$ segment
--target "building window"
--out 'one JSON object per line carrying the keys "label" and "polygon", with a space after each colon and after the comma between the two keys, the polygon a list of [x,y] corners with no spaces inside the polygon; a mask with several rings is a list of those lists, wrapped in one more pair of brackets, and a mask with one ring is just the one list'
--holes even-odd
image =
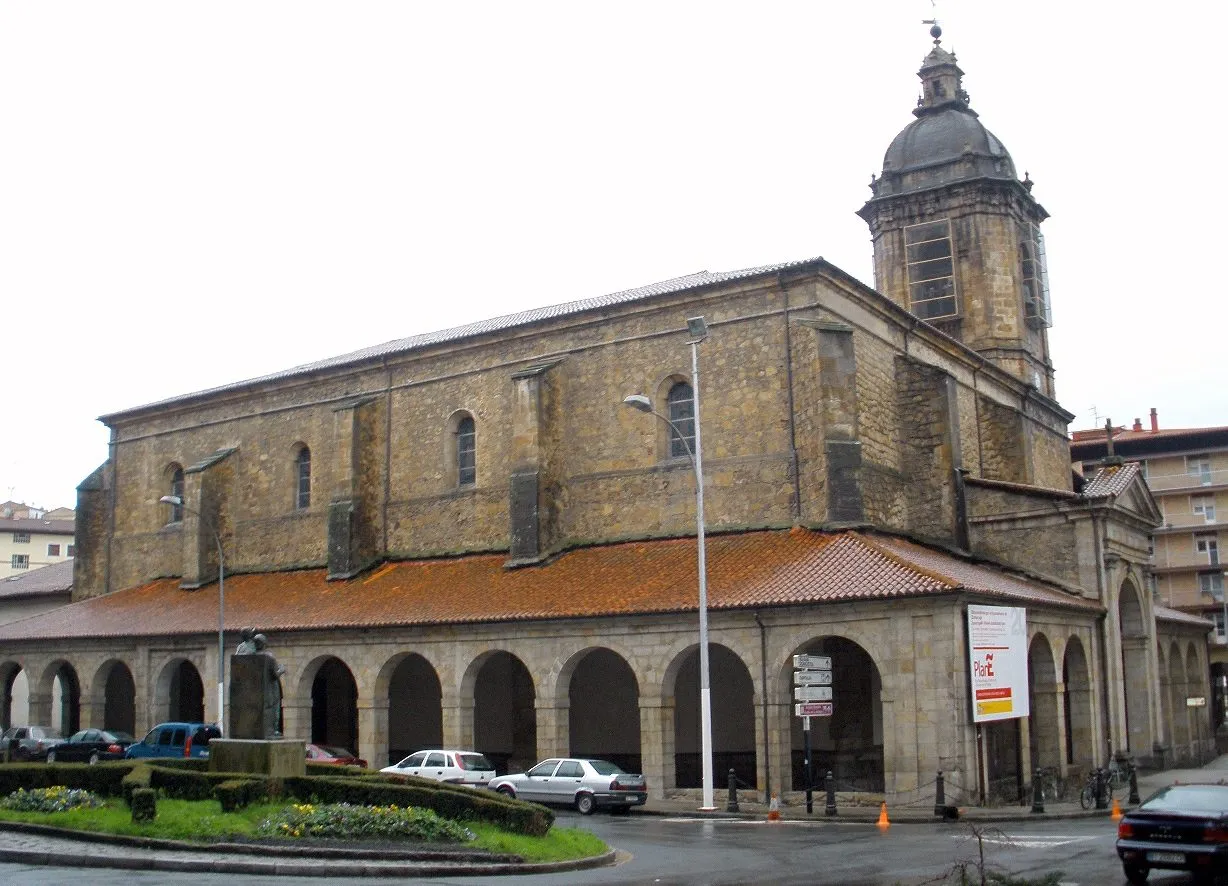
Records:
{"label": "building window", "polygon": [[1215,498],[1211,495],[1197,495],[1191,497],[1192,513],[1196,516],[1202,516],[1207,523],[1216,523]]}
{"label": "building window", "polygon": [[1035,328],[1048,327],[1052,325],[1046,260],[1043,237],[1037,225],[1026,225],[1020,244],[1022,291],[1024,305],[1025,319],[1029,325]]}
{"label": "building window", "polygon": [[917,316],[927,320],[958,315],[953,265],[952,238],[948,219],[906,227],[905,232],[910,309]]}
{"label": "building window", "polygon": [[693,389],[689,383],[679,382],[671,387],[667,395],[668,417],[673,426],[670,431],[669,454],[670,458],[693,457],[695,433],[695,409]]}
{"label": "building window", "polygon": [[460,487],[476,485],[476,435],[474,418],[465,415],[456,425],[455,436],[455,449],[457,469],[457,482]]}
{"label": "building window", "polygon": [[1186,457],[1187,473],[1198,476],[1201,485],[1211,485],[1212,479],[1211,462],[1209,456],[1205,455],[1191,455]]}
{"label": "building window", "polygon": [[11,568],[14,570],[25,570],[29,568],[29,555],[21,554],[13,554],[11,557]]}
{"label": "building window", "polygon": [[1220,572],[1205,572],[1199,574],[1200,593],[1218,598],[1222,595],[1223,589],[1223,574]]}
{"label": "building window", "polygon": [[304,510],[310,507],[311,456],[308,448],[304,446],[299,450],[296,460],[295,473],[296,479],[295,508],[299,510]]}
{"label": "building window", "polygon": [[75,544],[68,544],[66,551],[66,557],[75,557]]}
{"label": "building window", "polygon": [[61,544],[48,543],[47,548],[47,555],[51,557],[58,557],[61,553]]}
{"label": "building window", "polygon": [[1217,642],[1221,643],[1225,642],[1225,622],[1223,609],[1212,612],[1211,617],[1215,625],[1215,634]]}
{"label": "building window", "polygon": [[27,544],[31,542],[31,537],[29,533],[23,532],[14,532],[12,535],[12,539],[13,543]]}
{"label": "building window", "polygon": [[170,495],[179,500],[180,504],[171,504],[170,518],[169,522],[174,523],[182,522],[183,518],[184,472],[178,465],[173,465],[171,470]]}
{"label": "building window", "polygon": [[1207,556],[1208,565],[1216,566],[1219,565],[1217,536],[1210,534],[1194,535],[1196,552]]}

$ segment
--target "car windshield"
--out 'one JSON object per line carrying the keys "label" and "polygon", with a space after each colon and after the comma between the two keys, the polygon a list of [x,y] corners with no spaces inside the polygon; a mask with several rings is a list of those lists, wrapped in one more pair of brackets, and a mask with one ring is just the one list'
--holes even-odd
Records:
{"label": "car windshield", "polygon": [[1214,785],[1175,785],[1166,788],[1149,798],[1138,808],[1148,812],[1172,812],[1202,814],[1228,814],[1228,786]]}
{"label": "car windshield", "polygon": [[612,763],[602,760],[589,760],[589,764],[598,775],[607,776],[624,774],[624,770]]}
{"label": "car windshield", "polygon": [[333,746],[319,746],[321,751],[330,756],[337,757],[344,757],[346,758],[355,756],[350,751],[344,748]]}
{"label": "car windshield", "polygon": [[134,736],[124,731],[107,731],[100,734],[101,740],[117,742],[135,742]]}
{"label": "car windshield", "polygon": [[456,754],[458,762],[460,768],[468,770],[492,770],[495,768],[487,759],[484,755],[475,753]]}

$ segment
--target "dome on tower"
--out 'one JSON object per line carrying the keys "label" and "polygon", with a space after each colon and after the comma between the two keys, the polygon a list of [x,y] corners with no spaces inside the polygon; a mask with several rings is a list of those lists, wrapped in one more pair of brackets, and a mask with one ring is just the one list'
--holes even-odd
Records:
{"label": "dome on tower", "polygon": [[882,174],[872,185],[876,197],[912,192],[965,180],[991,178],[1013,181],[1017,180],[1014,164],[1003,143],[983,125],[969,105],[969,97],[962,87],[962,70],[958,67],[955,55],[940,46],[941,29],[935,25],[931,30],[935,45],[926,57],[918,74],[923,90],[914,113],[918,117],[894,138],[884,156]]}

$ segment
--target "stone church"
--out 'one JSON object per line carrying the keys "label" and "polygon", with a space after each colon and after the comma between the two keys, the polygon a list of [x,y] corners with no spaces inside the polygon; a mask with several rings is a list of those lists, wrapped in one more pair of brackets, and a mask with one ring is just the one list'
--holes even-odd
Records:
{"label": "stone church", "polygon": [[[31,721],[46,722],[57,698],[66,724],[143,731],[161,720],[226,720],[226,666],[244,626],[260,629],[283,666],[281,723],[286,736],[350,747],[377,766],[424,747],[474,747],[511,772],[551,755],[597,755],[646,774],[653,796],[698,796],[703,771],[701,683],[710,690],[711,766],[722,789],[730,773],[762,795],[794,796],[807,785],[802,719],[795,715],[793,655],[831,657],[831,715],[809,718],[814,773],[832,772],[838,788],[910,803],[931,801],[938,770],[955,802],[1016,801],[1038,766],[1078,777],[1120,751],[1152,764],[1196,756],[1209,735],[1204,711],[1185,702],[1207,694],[1206,621],[1157,606],[1150,591],[1149,534],[1160,518],[1136,464],[1109,464],[1088,478],[1071,473],[1066,412],[1055,397],[1042,207],[1003,146],[970,107],[959,66],[934,28],[913,119],[891,143],[860,214],[873,236],[875,289],[819,258],[690,276],[395,341],[293,369],[102,416],[112,435],[105,462],[79,486],[74,603],[0,628],[0,679],[8,694],[19,671],[29,678]],[[1026,612],[1027,717],[975,722],[969,669],[968,606],[1014,607]],[[701,667],[699,587],[705,587],[708,667]],[[632,394],[654,414],[626,407]]]}

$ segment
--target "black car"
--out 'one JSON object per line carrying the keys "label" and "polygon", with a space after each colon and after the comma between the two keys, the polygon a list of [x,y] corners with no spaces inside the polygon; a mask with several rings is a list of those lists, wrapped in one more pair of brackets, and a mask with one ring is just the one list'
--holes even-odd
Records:
{"label": "black car", "polygon": [[86,729],[76,733],[61,743],[48,748],[46,756],[47,763],[64,762],[86,762],[92,765],[101,761],[123,759],[127,748],[137,740],[127,732],[96,729]]}
{"label": "black car", "polygon": [[1196,881],[1210,883],[1218,876],[1228,873],[1228,784],[1179,784],[1164,788],[1146,799],[1141,805],[1125,814],[1119,823],[1116,848],[1128,882],[1135,884],[1144,883],[1151,869],[1178,870],[1192,872]]}
{"label": "black car", "polygon": [[64,740],[58,731],[50,727],[37,725],[9,727],[0,737],[0,753],[7,751],[10,760],[20,762],[44,760],[49,748]]}

